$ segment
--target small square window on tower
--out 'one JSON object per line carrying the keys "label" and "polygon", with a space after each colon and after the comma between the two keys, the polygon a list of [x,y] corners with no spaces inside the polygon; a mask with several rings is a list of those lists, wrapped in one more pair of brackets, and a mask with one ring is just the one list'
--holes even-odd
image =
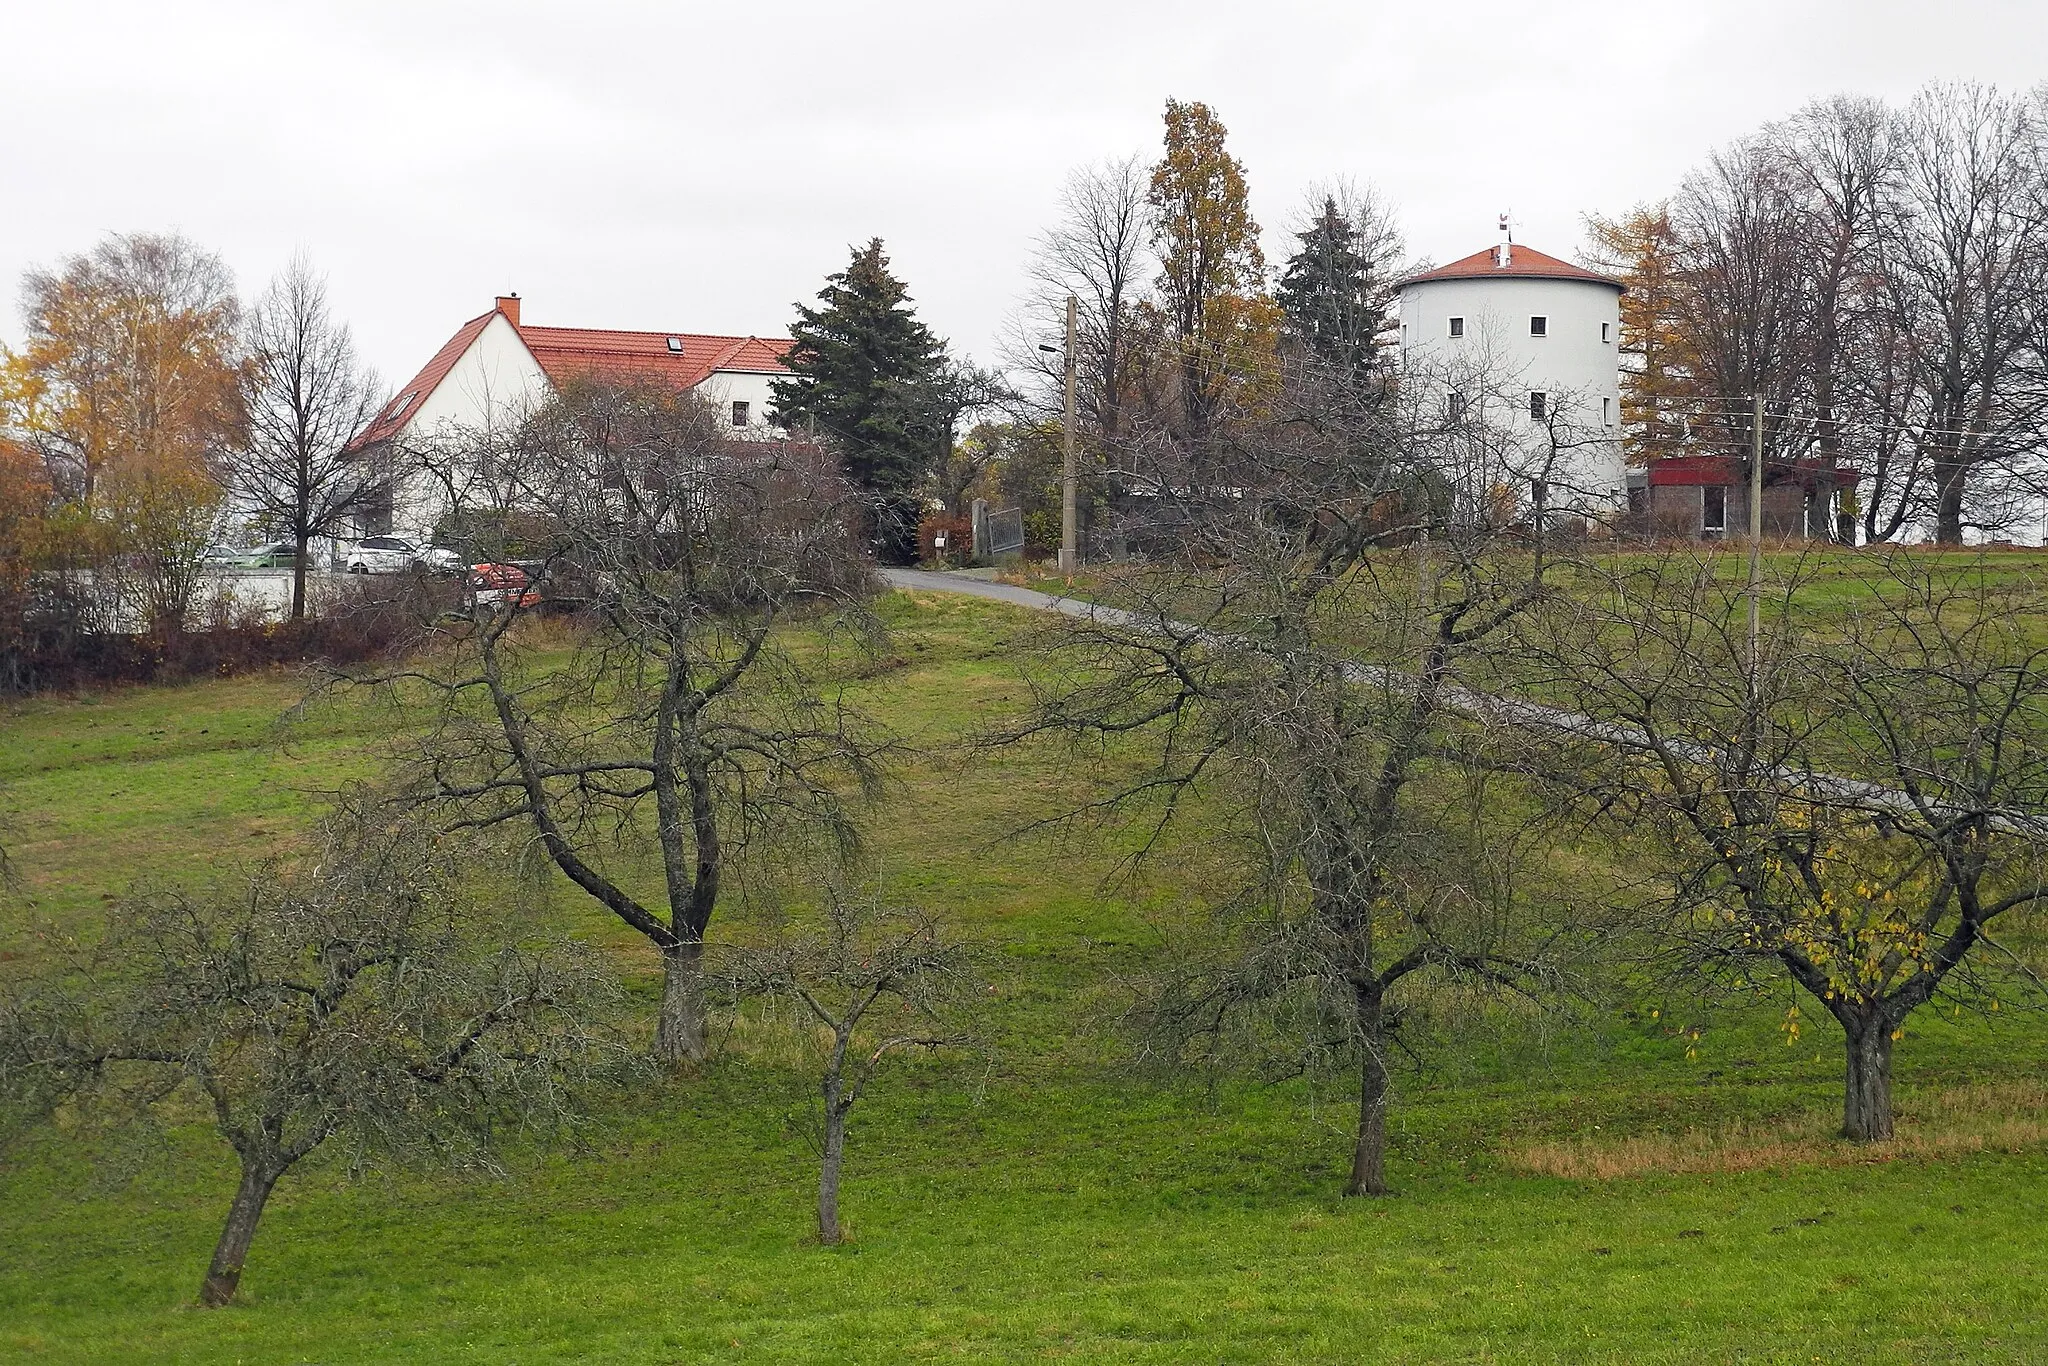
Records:
{"label": "small square window on tower", "polygon": [[1530,317],[1530,335],[1534,337],[1547,337],[1547,316],[1541,315],[1535,315]]}
{"label": "small square window on tower", "polygon": [[1601,403],[1601,414],[1603,426],[1612,426],[1612,398],[1603,396]]}
{"label": "small square window on tower", "polygon": [[1600,339],[1603,344],[1609,342],[1610,338],[1610,331],[1611,323],[1602,321],[1600,331]]}
{"label": "small square window on tower", "polygon": [[1448,335],[1452,338],[1462,338],[1465,334],[1465,319],[1461,316],[1453,316],[1448,319]]}
{"label": "small square window on tower", "polygon": [[1529,398],[1529,414],[1532,420],[1546,420],[1549,414],[1548,395],[1543,391],[1531,391]]}
{"label": "small square window on tower", "polygon": [[731,405],[731,423],[734,428],[741,428],[748,426],[750,421],[750,403],[746,401],[733,401]]}

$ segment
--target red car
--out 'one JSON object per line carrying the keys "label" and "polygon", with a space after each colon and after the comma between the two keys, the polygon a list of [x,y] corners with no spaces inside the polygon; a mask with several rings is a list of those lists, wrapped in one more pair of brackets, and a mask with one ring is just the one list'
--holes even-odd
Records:
{"label": "red car", "polygon": [[519,565],[506,563],[485,563],[472,566],[466,580],[468,594],[472,601],[480,605],[528,608],[539,605],[541,594],[533,575]]}

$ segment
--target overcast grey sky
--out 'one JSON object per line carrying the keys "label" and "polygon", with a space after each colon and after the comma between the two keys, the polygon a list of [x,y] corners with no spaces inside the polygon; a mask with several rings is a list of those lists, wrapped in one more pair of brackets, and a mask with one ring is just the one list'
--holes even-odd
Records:
{"label": "overcast grey sky", "polygon": [[1814,97],[1849,89],[1902,99],[1927,80],[1970,78],[2021,88],[2048,75],[2048,5],[2038,0],[1694,0],[1690,3],[1123,3],[582,3],[235,3],[211,0],[127,4],[4,0],[0,29],[8,50],[0,93],[0,339],[20,340],[14,281],[113,230],[177,230],[223,254],[251,295],[298,248],[330,274],[335,302],[388,382],[403,380],[498,291],[519,290],[529,323],[777,335],[857,240],[881,235],[929,323],[963,349],[986,356],[1067,169],[1101,156],[1157,147],[1164,98],[1205,99],[1227,124],[1273,255],[1306,183],[1344,173],[1377,184],[1398,207],[1412,253],[1444,260],[1490,244],[1496,212],[1513,208],[1520,240],[1564,256],[1578,250],[1580,215],[1661,195],[1711,148]]}

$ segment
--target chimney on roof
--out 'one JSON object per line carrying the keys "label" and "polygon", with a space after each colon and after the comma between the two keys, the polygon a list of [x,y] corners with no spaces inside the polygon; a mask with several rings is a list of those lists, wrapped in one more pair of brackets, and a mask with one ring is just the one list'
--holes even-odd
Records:
{"label": "chimney on roof", "polygon": [[514,292],[504,296],[498,296],[495,301],[497,311],[505,315],[515,328],[520,327],[520,296]]}

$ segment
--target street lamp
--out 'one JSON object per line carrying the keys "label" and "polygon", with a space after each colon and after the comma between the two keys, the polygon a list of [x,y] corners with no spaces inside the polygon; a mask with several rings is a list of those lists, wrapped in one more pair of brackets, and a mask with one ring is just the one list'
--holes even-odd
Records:
{"label": "street lamp", "polygon": [[1063,428],[1062,537],[1057,567],[1063,573],[1070,574],[1078,568],[1076,425],[1076,370],[1075,351],[1078,317],[1078,298],[1069,294],[1066,306],[1066,343],[1064,348],[1044,343],[1037,345],[1042,353],[1063,355],[1064,401]]}

